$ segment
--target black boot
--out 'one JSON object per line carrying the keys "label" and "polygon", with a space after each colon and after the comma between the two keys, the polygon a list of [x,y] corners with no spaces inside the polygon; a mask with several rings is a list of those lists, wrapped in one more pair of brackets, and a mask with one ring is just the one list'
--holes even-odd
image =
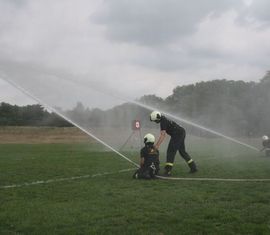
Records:
{"label": "black boot", "polygon": [[166,165],[164,168],[164,176],[168,177],[172,175],[171,174],[172,166]]}
{"label": "black boot", "polygon": [[190,168],[190,172],[188,173],[194,173],[198,171],[198,170],[194,161],[193,160],[189,163],[188,164]]}

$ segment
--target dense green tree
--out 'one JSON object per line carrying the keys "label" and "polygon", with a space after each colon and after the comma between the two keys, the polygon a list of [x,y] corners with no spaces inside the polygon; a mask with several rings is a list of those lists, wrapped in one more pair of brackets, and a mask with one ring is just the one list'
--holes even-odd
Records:
{"label": "dense green tree", "polygon": [[16,105],[11,105],[3,102],[1,103],[0,104],[0,126],[71,126],[71,124],[54,113],[50,113],[44,109],[41,105],[37,104],[20,107]]}

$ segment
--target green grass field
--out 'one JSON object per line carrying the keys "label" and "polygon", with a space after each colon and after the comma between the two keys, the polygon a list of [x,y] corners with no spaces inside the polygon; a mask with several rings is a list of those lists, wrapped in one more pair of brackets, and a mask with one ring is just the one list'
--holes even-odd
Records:
{"label": "green grass field", "polygon": [[[148,181],[132,179],[133,170],[121,172],[119,170],[134,168],[131,164],[114,153],[101,151],[92,144],[1,144],[0,149],[0,234],[9,235],[30,234],[159,234],[270,234],[270,182],[242,182],[166,180],[154,180]],[[187,174],[188,168],[182,159],[177,154],[173,177],[220,178],[237,178],[246,179],[265,178],[270,179],[270,159],[259,153],[239,147],[226,146],[222,144],[214,143],[210,141],[196,146],[190,152],[199,166],[199,172],[194,175]],[[138,162],[137,152],[127,152],[127,156]],[[162,154],[162,162],[164,162],[164,154]],[[24,184],[33,182],[36,184]]]}

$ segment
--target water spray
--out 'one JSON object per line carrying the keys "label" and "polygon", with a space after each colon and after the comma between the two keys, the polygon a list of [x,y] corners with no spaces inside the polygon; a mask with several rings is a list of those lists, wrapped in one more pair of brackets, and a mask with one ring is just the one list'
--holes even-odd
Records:
{"label": "water spray", "polygon": [[84,128],[67,117],[63,114],[47,104],[38,98],[33,95],[25,89],[20,86],[12,81],[6,78],[1,78],[4,80],[10,84],[10,85],[19,90],[23,93],[37,102],[45,108],[50,111],[55,113],[62,118],[66,120],[81,130],[89,136],[91,137],[114,152],[121,157],[131,163],[137,167],[139,167],[139,165],[131,160],[127,157],[97,137]]}
{"label": "water spray", "polygon": [[[156,108],[128,98],[116,93],[117,92],[112,92],[108,90],[104,90],[104,86],[103,85],[102,89],[96,84],[92,82],[90,87],[88,83],[82,81],[80,82],[74,80],[71,74],[63,74],[57,75],[58,74],[55,70],[53,73],[57,76],[56,77],[60,79],[80,86],[87,87],[100,93],[108,95],[119,100],[125,101],[136,105],[152,111],[156,109]],[[260,151],[259,149],[251,145],[245,143],[216,131],[198,124],[186,119],[180,117],[159,109],[160,112],[174,119],[187,124],[195,127],[223,138],[235,143],[239,144],[255,151]],[[24,89],[13,82],[11,82],[5,75],[3,79],[20,90],[23,91]],[[54,109],[55,114],[56,113],[65,119],[68,120],[68,118]],[[29,96],[33,98],[40,103],[41,101],[32,95],[28,92],[27,91],[27,96]],[[52,109],[50,106],[46,105],[50,111]],[[78,124],[73,124],[76,126],[78,126]],[[79,128],[82,130],[82,129],[81,125]],[[65,78],[63,78],[63,75],[64,75]],[[44,102],[42,102],[43,104],[44,106]],[[91,136],[93,136],[92,133]]]}
{"label": "water spray", "polygon": [[[161,110],[160,110],[162,114],[164,114],[176,120],[183,122],[187,124],[203,130],[226,139],[231,141],[232,142],[242,145],[256,151],[260,151],[259,149],[253,146],[242,142],[218,132],[195,123],[180,117],[174,115]],[[134,104],[140,105],[140,106],[145,108],[149,110],[153,110],[156,109],[152,107],[141,103],[139,102],[133,101]]]}
{"label": "water spray", "polygon": [[[211,129],[198,124],[188,120],[172,114],[165,111],[159,109],[159,111],[163,114],[167,115],[167,116],[179,121],[195,127],[199,129],[203,130],[207,132],[223,138],[235,143],[239,144],[255,151],[260,151],[259,149],[253,146],[240,141],[234,138],[225,135],[221,133]],[[127,97],[123,97],[115,93],[110,92],[106,92],[102,90],[93,84],[92,83],[90,88],[102,94],[110,95],[110,96],[136,105],[151,111],[155,110],[156,108],[128,98]],[[58,76],[58,78],[71,82],[74,84],[84,86],[88,86],[89,88],[89,84],[85,83],[80,83],[70,78],[69,79],[63,78]]]}

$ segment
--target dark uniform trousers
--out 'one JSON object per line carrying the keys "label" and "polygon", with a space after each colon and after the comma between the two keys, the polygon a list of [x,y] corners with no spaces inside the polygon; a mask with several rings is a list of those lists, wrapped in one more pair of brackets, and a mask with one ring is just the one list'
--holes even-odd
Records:
{"label": "dark uniform trousers", "polygon": [[185,131],[182,131],[180,134],[171,136],[171,137],[167,150],[167,163],[173,163],[177,152],[178,150],[180,154],[185,160],[187,162],[191,160],[191,158],[185,149],[185,139],[186,135]]}
{"label": "dark uniform trousers", "polygon": [[185,140],[186,134],[185,130],[181,130],[181,133],[179,130],[179,133],[172,135],[167,149],[167,159],[166,168],[165,166],[166,171],[170,171],[172,169],[176,153],[177,153],[178,150],[181,156],[187,163],[192,171],[197,171],[196,166],[194,162],[186,151],[185,146]]}

